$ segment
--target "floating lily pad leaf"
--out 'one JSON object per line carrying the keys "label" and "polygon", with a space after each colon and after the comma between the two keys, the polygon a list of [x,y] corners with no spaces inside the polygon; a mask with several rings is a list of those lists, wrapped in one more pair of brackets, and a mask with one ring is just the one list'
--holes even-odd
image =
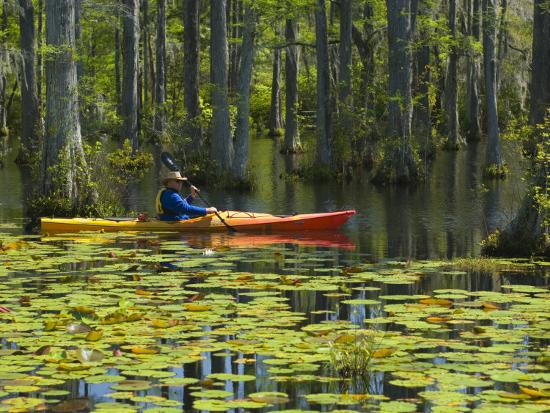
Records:
{"label": "floating lily pad leaf", "polygon": [[194,392],[190,394],[194,397],[201,398],[211,398],[216,399],[221,398],[225,398],[229,397],[233,395],[233,392],[229,392],[224,390],[201,390],[203,391]]}
{"label": "floating lily pad leaf", "polygon": [[355,305],[379,305],[380,301],[369,299],[349,299],[345,300],[343,300],[340,302],[344,304]]}
{"label": "floating lily pad leaf", "polygon": [[326,393],[320,393],[318,394],[309,394],[304,396],[308,402],[309,403],[320,404],[324,405],[325,404],[336,404],[340,401],[342,396],[340,394]]}
{"label": "floating lily pad leaf", "polygon": [[525,373],[518,370],[510,370],[512,371],[500,372],[494,373],[490,375],[491,379],[498,382],[511,383],[516,383],[523,380],[530,380],[531,376]]}
{"label": "floating lily pad leaf", "polygon": [[15,398],[5,399],[0,402],[3,404],[9,406],[9,411],[26,411],[35,409],[39,410],[41,406],[45,405],[46,400],[37,398],[23,397],[17,397]]}
{"label": "floating lily pad leaf", "polygon": [[216,373],[206,376],[209,378],[219,380],[229,380],[235,382],[239,382],[252,381],[256,379],[256,377],[252,375],[245,375],[243,374],[241,375],[225,373]]}
{"label": "floating lily pad leaf", "polygon": [[419,393],[418,395],[436,405],[451,405],[458,406],[462,404],[468,404],[475,401],[480,399],[476,396],[464,393],[455,392],[447,391],[424,391]]}
{"label": "floating lily pad leaf", "polygon": [[129,399],[134,396],[134,393],[130,391],[118,391],[120,392],[116,392],[105,394],[105,397],[114,399],[119,400],[125,400]]}
{"label": "floating lily pad leaf", "polygon": [[95,404],[94,408],[96,408],[91,412],[101,413],[105,412],[114,413],[132,413],[138,411],[138,407],[130,405],[131,404],[119,403],[103,402]]}
{"label": "floating lily pad leaf", "polygon": [[189,377],[186,377],[182,378],[169,378],[161,380],[162,385],[173,386],[184,386],[192,384],[195,384],[199,382],[199,379]]}
{"label": "floating lily pad leaf", "polygon": [[92,329],[89,325],[82,323],[71,323],[66,326],[66,331],[71,334],[86,333],[87,333],[93,330]]}
{"label": "floating lily pad leaf", "polygon": [[89,376],[84,379],[87,383],[91,384],[108,383],[114,383],[121,382],[127,380],[126,377],[117,375],[98,375],[96,376]]}
{"label": "floating lily pad leaf", "polygon": [[319,411],[309,410],[291,409],[289,410],[279,410],[276,412],[281,413],[319,413]]}
{"label": "floating lily pad leaf", "polygon": [[286,393],[278,392],[259,392],[255,393],[252,393],[247,396],[254,401],[259,402],[263,402],[271,404],[278,404],[285,403],[289,401],[289,397]]}
{"label": "floating lily pad leaf", "polygon": [[117,384],[110,387],[114,390],[128,391],[132,391],[147,390],[151,388],[151,384],[149,381],[141,380],[126,380],[120,382]]}
{"label": "floating lily pad leaf", "polygon": [[398,401],[390,401],[386,402],[380,402],[379,407],[381,413],[401,413],[416,412],[418,408],[416,404],[408,402]]}
{"label": "floating lily pad leaf", "polygon": [[143,410],[142,409],[142,413],[181,413],[182,409],[181,408],[167,407],[154,407],[156,408],[151,408]]}
{"label": "floating lily pad leaf", "polygon": [[24,385],[14,386],[6,385],[5,387],[4,385],[4,390],[9,393],[29,393],[39,391],[40,387],[28,385]]}

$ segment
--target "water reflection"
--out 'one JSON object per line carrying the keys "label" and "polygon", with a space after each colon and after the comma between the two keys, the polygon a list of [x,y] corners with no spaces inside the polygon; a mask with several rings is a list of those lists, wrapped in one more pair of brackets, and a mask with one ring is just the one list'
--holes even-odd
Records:
{"label": "water reflection", "polygon": [[[282,214],[320,212],[341,209],[355,209],[359,212],[341,230],[360,251],[370,254],[374,260],[386,257],[399,257],[404,259],[425,258],[450,258],[458,256],[476,256],[480,250],[479,242],[491,231],[506,224],[512,217],[519,204],[524,188],[521,178],[521,163],[506,147],[511,174],[504,182],[484,182],[481,170],[484,158],[484,146],[470,145],[466,150],[455,152],[441,152],[433,164],[427,181],[415,188],[399,187],[375,187],[369,183],[367,171],[357,173],[356,179],[349,183],[324,182],[312,184],[284,179],[284,172],[302,166],[309,155],[279,155],[276,141],[266,138],[255,138],[251,145],[251,166],[256,184],[254,192],[248,193],[202,188],[202,195],[220,209],[242,210]],[[36,185],[36,179],[15,166],[12,153],[4,169],[0,169],[0,224],[20,221],[26,214],[23,200]],[[154,215],[154,200],[162,171],[158,162],[152,172],[139,182],[129,186],[124,205],[129,209]]]}

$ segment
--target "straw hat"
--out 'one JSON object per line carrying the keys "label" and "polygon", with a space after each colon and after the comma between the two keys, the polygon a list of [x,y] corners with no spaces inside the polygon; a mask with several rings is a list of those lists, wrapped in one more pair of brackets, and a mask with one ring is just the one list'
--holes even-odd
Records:
{"label": "straw hat", "polygon": [[163,185],[167,185],[166,184],[169,180],[186,181],[187,181],[187,177],[183,177],[180,173],[179,171],[169,171],[165,176],[162,182],[163,182]]}

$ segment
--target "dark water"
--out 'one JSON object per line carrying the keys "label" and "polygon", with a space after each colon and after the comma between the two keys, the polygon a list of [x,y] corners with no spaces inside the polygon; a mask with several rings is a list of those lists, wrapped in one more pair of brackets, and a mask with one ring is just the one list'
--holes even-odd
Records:
{"label": "dark water", "polygon": [[[505,156],[511,171],[509,178],[502,182],[483,181],[482,174],[484,159],[484,144],[458,152],[440,152],[430,169],[428,181],[415,188],[399,187],[375,187],[369,182],[367,171],[361,174],[348,183],[307,183],[291,181],[281,178],[285,172],[303,163],[307,156],[279,156],[274,141],[265,137],[251,140],[251,164],[255,185],[254,192],[248,193],[221,190],[214,192],[202,187],[202,195],[220,210],[226,209],[265,212],[277,214],[318,212],[353,208],[358,212],[341,230],[357,247],[358,251],[368,253],[375,257],[432,258],[446,258],[479,255],[479,243],[490,231],[503,226],[512,218],[520,203],[524,191],[518,155],[509,147],[505,148]],[[24,216],[22,200],[28,190],[24,189],[20,170],[10,161],[0,172],[0,223],[22,223]],[[138,184],[128,202],[132,209],[153,214],[155,196],[158,186],[158,178],[151,174]],[[30,177],[26,184],[31,188],[37,177]]]}

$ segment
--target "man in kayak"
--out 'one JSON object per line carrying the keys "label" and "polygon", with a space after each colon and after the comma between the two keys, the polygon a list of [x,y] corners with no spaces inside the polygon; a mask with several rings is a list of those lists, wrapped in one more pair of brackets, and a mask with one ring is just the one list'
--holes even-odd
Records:
{"label": "man in kayak", "polygon": [[156,197],[156,209],[160,220],[167,221],[173,221],[184,220],[217,212],[216,207],[203,208],[192,205],[193,200],[198,195],[198,190],[195,186],[191,186],[191,194],[184,199],[180,195],[184,181],[187,181],[187,178],[182,176],[179,171],[172,172],[167,174],[163,181],[164,188],[159,191]]}

